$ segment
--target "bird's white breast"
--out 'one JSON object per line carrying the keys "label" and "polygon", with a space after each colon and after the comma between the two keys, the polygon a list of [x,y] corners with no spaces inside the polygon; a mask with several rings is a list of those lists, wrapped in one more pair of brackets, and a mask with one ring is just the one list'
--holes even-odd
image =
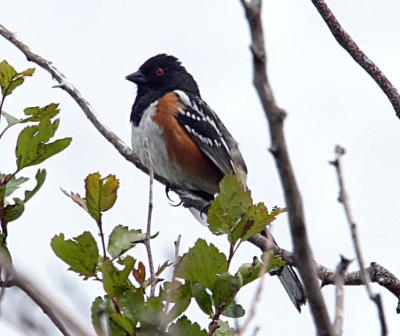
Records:
{"label": "bird's white breast", "polygon": [[156,174],[163,177],[175,185],[182,185],[189,181],[182,181],[182,173],[178,167],[169,159],[166,147],[163,140],[163,130],[159,125],[154,122],[153,118],[157,110],[157,101],[149,105],[149,107],[145,110],[138,126],[132,125],[132,150],[138,157],[144,166],[148,167],[148,154],[145,145],[145,140],[147,137],[151,157],[153,164],[153,169]]}

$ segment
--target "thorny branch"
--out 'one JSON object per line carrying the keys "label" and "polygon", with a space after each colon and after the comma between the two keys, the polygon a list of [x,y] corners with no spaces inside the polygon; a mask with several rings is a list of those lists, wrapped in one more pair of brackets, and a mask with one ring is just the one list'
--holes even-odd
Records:
{"label": "thorny branch", "polygon": [[296,180],[287,149],[285,137],[283,129],[283,122],[285,118],[285,112],[277,106],[267,75],[266,64],[267,63],[263,28],[261,14],[262,4],[262,0],[253,0],[251,1],[241,0],[249,26],[251,35],[251,50],[253,55],[254,83],[270,128],[271,152],[274,156],[284,193],[286,204],[288,211],[289,221],[294,249],[294,256],[297,262],[297,266],[305,289],[318,335],[333,335],[332,328],[329,316],[321,291],[314,264],[313,255],[308,240],[303,208],[302,199]]}
{"label": "thorny branch", "polygon": [[327,5],[324,0],[311,0],[337,41],[350,55],[373,79],[379,86],[388,98],[390,101],[395,111],[398,118],[400,118],[400,96],[397,90],[385,75],[373,61],[361,50],[348,33],[344,30],[339,22]]}
{"label": "thorny branch", "polygon": [[346,217],[351,233],[351,235],[357,259],[361,272],[361,279],[367,291],[369,298],[376,304],[381,325],[381,336],[387,335],[387,327],[385,319],[382,301],[380,295],[373,293],[369,282],[369,278],[364,266],[364,262],[361,250],[361,245],[358,234],[357,226],[354,220],[350,206],[348,195],[344,183],[344,179],[342,169],[341,158],[345,153],[345,149],[339,146],[335,146],[335,160],[330,163],[335,167],[337,175],[339,187],[339,202],[343,205]]}

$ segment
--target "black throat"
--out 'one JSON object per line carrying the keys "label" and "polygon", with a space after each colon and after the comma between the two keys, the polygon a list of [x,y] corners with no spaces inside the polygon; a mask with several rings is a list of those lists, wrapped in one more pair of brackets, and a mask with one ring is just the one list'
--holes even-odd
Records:
{"label": "black throat", "polygon": [[136,98],[132,107],[130,116],[130,120],[135,127],[139,125],[145,111],[150,105],[152,103],[162,97],[169,90],[147,90],[139,88],[137,94]]}

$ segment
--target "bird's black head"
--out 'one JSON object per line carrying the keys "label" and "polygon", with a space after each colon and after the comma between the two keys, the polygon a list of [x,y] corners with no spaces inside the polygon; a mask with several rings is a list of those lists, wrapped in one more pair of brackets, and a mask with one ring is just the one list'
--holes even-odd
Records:
{"label": "bird's black head", "polygon": [[176,57],[164,54],[159,54],[148,59],[144,64],[140,66],[139,70],[127,76],[126,79],[135,83],[138,85],[138,94],[147,94],[151,92],[157,92],[160,94],[174,90],[180,90],[200,96],[198,87],[193,77],[189,74]]}

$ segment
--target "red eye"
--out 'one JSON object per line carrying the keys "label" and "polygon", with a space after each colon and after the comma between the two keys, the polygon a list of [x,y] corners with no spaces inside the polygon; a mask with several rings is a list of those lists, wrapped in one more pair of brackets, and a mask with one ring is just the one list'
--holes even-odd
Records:
{"label": "red eye", "polygon": [[160,68],[157,68],[155,72],[156,76],[163,76],[165,72],[163,68],[159,67]]}

